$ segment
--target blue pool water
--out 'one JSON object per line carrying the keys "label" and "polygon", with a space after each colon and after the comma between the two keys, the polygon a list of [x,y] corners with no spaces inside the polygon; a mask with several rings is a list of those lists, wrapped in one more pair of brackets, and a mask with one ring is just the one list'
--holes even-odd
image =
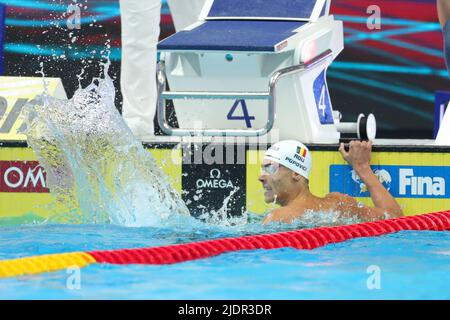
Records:
{"label": "blue pool water", "polygon": [[[234,252],[206,259],[171,265],[158,266],[140,265],[128,265],[124,266],[95,264],[81,269],[79,288],[67,287],[68,279],[72,274],[66,271],[0,280],[0,298],[5,299],[450,299],[450,232],[404,231],[399,233],[373,238],[361,238],[308,251],[289,248],[272,250],[261,250]],[[240,227],[190,227],[128,228],[109,225],[50,225],[0,228],[0,259],[6,259],[39,254],[137,247],[147,247],[247,234],[261,233],[271,231],[255,225],[242,231]],[[379,289],[373,287],[373,277],[378,276]]]}

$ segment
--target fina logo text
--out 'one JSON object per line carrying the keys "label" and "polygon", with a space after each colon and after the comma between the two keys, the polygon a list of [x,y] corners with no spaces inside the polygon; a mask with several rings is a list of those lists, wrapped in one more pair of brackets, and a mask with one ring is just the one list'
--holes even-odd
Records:
{"label": "fina logo text", "polygon": [[411,169],[399,169],[399,194],[404,195],[408,194],[415,195],[439,196],[443,196],[446,194],[446,190],[445,181],[444,177],[416,176],[414,175],[414,171],[411,167]]}
{"label": "fina logo text", "polygon": [[222,189],[233,188],[233,185],[231,181],[226,181],[225,179],[221,179],[221,173],[219,169],[213,169],[210,171],[210,175],[209,179],[197,179],[196,184],[197,188],[203,188]]}
{"label": "fina logo text", "polygon": [[[450,167],[427,167],[413,166],[411,167],[384,166],[374,169],[374,174],[387,190],[391,192],[394,197],[434,197],[443,198],[447,197],[446,182],[450,175]],[[360,186],[356,190],[354,196],[369,196],[367,187],[354,170],[350,171],[352,182]],[[343,192],[342,185],[338,184],[339,179],[330,183],[335,185],[330,189],[333,191]],[[351,190],[352,186],[348,186],[346,190]],[[336,177],[336,171],[331,175]],[[340,165],[334,167],[336,168],[340,166]]]}

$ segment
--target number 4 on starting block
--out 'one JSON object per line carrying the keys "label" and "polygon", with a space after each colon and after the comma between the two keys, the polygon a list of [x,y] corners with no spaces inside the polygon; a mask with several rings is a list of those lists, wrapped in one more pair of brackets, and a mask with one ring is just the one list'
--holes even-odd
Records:
{"label": "number 4 on starting block", "polygon": [[[249,116],[247,106],[245,100],[236,100],[233,105],[228,114],[227,117],[228,120],[245,120],[247,128],[252,128],[251,121],[251,120],[255,120],[255,116]],[[242,107],[243,116],[235,116],[233,115],[236,109],[240,104]]]}

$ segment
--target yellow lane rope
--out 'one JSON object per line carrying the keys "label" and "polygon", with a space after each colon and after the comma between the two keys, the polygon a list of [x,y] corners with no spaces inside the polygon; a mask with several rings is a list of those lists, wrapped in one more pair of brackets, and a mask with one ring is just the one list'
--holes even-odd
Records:
{"label": "yellow lane rope", "polygon": [[81,268],[96,262],[96,261],[90,254],[82,252],[55,254],[29,257],[0,261],[0,278],[12,277],[24,275],[29,275],[66,269],[70,267],[77,267]]}

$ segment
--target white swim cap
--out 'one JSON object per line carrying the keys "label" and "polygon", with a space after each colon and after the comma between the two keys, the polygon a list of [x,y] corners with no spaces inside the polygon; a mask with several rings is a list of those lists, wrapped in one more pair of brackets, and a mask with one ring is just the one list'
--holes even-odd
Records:
{"label": "white swim cap", "polygon": [[303,176],[304,178],[309,179],[309,175],[312,163],[312,159],[311,154],[307,147],[303,144],[297,141],[293,140],[285,140],[277,143],[273,145],[266,151],[264,159],[267,159],[278,163]]}

